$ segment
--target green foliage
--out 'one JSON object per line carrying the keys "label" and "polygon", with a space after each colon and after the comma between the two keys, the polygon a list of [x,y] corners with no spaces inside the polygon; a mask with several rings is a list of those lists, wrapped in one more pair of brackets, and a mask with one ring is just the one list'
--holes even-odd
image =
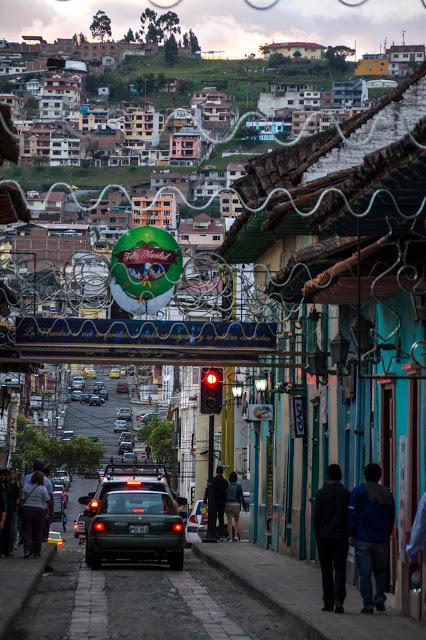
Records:
{"label": "green foliage", "polygon": [[123,40],[128,43],[135,42],[135,36],[133,31],[130,27],[127,32],[123,37]]}
{"label": "green foliage", "polygon": [[172,66],[176,63],[178,56],[178,47],[176,39],[173,33],[166,41],[164,46],[165,60],[165,64]]}
{"label": "green foliage", "polygon": [[106,36],[112,36],[111,21],[104,11],[98,9],[98,12],[93,16],[93,20],[90,26],[90,30],[94,38],[102,41],[103,42]]}
{"label": "green foliage", "polygon": [[281,66],[286,63],[286,58],[280,53],[273,53],[270,57],[268,61],[268,66],[270,67],[274,67]]}
{"label": "green foliage", "polygon": [[174,429],[174,425],[173,421],[161,420],[155,417],[150,420],[149,424],[139,429],[136,435],[137,441],[151,445],[152,451],[153,459],[163,464],[169,464],[173,462],[173,450],[172,446],[173,442],[172,438]]}
{"label": "green foliage", "polygon": [[18,468],[31,468],[34,459],[42,459],[49,467],[54,468],[66,465],[70,471],[83,472],[98,468],[104,455],[104,449],[102,445],[94,442],[87,437],[79,436],[68,442],[62,443],[55,439],[49,437],[34,427],[29,425],[24,416],[18,415],[17,420],[17,448],[12,457],[12,464]]}
{"label": "green foliage", "polygon": [[293,55],[294,58],[299,59],[302,57],[302,53],[298,50],[296,50]]}
{"label": "green foliage", "polygon": [[331,72],[343,73],[347,72],[350,68],[350,64],[346,60],[347,57],[351,57],[355,54],[355,50],[345,46],[341,45],[339,46],[329,46],[324,54],[329,66]]}

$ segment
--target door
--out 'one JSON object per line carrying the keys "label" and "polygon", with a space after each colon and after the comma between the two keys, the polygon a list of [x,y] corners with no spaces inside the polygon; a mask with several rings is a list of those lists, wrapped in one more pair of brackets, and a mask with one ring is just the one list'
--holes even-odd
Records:
{"label": "door", "polygon": [[311,465],[311,495],[310,499],[311,507],[311,524],[310,547],[310,560],[313,561],[316,559],[316,542],[314,530],[314,523],[313,512],[315,499],[318,491],[319,475],[319,403],[313,404],[313,419],[312,442]]}
{"label": "door", "polygon": [[293,469],[294,453],[294,439],[292,438],[290,432],[287,435],[288,440],[287,445],[287,456],[285,494],[285,516],[284,537],[287,546],[291,546],[292,542],[292,518],[293,496],[293,481],[294,473]]}
{"label": "door", "polygon": [[266,439],[266,497],[265,504],[266,508],[265,511],[265,529],[268,535],[272,534],[273,520],[273,493],[274,495],[273,486],[273,439],[271,433]]}
{"label": "door", "polygon": [[[395,496],[395,475],[396,471],[395,466],[395,388],[393,384],[387,384],[382,386],[382,400],[381,404],[382,408],[381,419],[381,436],[380,443],[381,453],[382,481],[383,485],[389,487]],[[390,547],[390,553],[387,570],[386,581],[386,592],[395,593],[396,570],[396,543],[395,534],[393,534]]]}

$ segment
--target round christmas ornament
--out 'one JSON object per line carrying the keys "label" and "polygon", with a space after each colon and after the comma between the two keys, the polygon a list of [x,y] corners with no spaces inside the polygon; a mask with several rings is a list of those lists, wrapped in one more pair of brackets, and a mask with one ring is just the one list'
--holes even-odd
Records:
{"label": "round christmas ornament", "polygon": [[112,252],[111,263],[111,294],[118,305],[127,312],[136,315],[155,314],[169,303],[174,293],[175,287],[181,277],[183,265],[182,252],[174,237],[169,232],[154,226],[145,226],[131,229],[118,240]]}

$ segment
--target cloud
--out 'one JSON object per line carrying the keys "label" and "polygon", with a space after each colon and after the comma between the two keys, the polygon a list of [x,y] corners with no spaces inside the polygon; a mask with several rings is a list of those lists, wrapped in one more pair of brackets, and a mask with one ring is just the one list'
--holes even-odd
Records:
{"label": "cloud", "polygon": [[[360,7],[347,7],[338,0],[281,0],[271,9],[262,11],[251,8],[245,0],[183,0],[173,11],[177,12],[185,29],[192,27],[199,37],[203,49],[226,50],[228,55],[241,55],[257,51],[260,44],[273,40],[302,39],[318,41],[323,44],[346,44],[353,46],[356,39],[359,53],[378,51],[385,38],[388,44],[402,41],[402,29],[406,30],[406,42],[424,43],[424,22],[426,11],[420,0],[370,0]],[[3,34],[10,39],[17,40],[24,31],[40,34],[50,40],[82,31],[88,34],[92,17],[100,7],[111,17],[114,38],[121,38],[129,27],[138,28],[140,14],[148,7],[153,7],[147,0],[103,0],[71,0],[67,1],[49,0],[13,0],[13,10],[2,20]],[[254,5],[264,6],[272,0],[250,0]],[[172,4],[174,0],[157,0],[166,7]]]}

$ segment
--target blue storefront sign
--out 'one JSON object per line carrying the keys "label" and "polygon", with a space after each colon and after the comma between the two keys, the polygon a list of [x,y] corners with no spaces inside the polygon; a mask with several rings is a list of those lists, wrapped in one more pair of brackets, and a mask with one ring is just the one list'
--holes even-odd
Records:
{"label": "blue storefront sign", "polygon": [[252,359],[257,354],[270,353],[276,351],[276,323],[267,323],[178,321],[103,320],[99,319],[22,317],[16,319],[15,344],[23,355],[43,351],[48,355],[52,348],[56,356],[62,353],[66,355],[74,352],[100,354],[103,358],[106,354],[113,358],[126,356],[126,352],[131,357],[161,357],[163,351],[169,360],[191,354],[235,362],[237,355],[240,362]]}

